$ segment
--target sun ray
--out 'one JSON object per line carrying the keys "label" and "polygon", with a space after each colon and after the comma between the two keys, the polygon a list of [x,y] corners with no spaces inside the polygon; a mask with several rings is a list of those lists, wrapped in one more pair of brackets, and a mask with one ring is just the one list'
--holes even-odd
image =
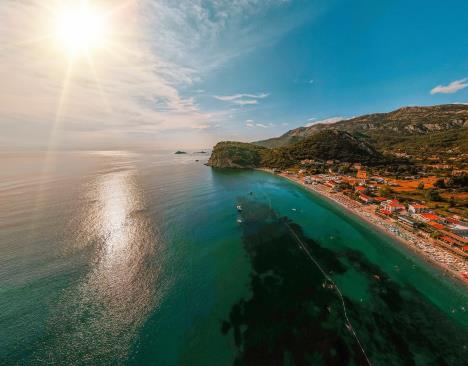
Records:
{"label": "sun ray", "polygon": [[89,66],[91,70],[97,87],[100,95],[101,100],[109,114],[112,113],[112,110],[103,90],[102,87],[97,69],[96,68],[92,57],[90,53],[86,51],[86,57],[88,65]]}

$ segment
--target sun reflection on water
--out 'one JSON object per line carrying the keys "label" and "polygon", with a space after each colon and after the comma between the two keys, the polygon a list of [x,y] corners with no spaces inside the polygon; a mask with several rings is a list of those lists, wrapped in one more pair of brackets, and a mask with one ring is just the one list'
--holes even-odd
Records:
{"label": "sun reflection on water", "polygon": [[113,359],[127,355],[136,331],[145,320],[148,313],[157,306],[164,290],[164,282],[161,277],[162,269],[161,256],[155,255],[163,250],[164,245],[148,214],[144,195],[138,184],[136,171],[128,169],[98,175],[95,181],[87,187],[86,200],[86,207],[75,220],[77,245],[82,248],[91,248],[92,255],[89,261],[89,272],[80,282],[77,289],[64,296],[61,306],[62,325],[61,338],[57,340],[63,349],[61,355],[63,362],[74,362],[85,354],[104,359]]}

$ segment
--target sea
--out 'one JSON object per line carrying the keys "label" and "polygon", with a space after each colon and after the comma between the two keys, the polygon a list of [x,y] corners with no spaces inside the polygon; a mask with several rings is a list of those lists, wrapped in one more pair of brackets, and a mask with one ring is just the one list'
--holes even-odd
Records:
{"label": "sea", "polygon": [[205,165],[210,154],[194,151],[178,155],[170,151],[95,151],[33,152],[0,152],[0,365],[435,365],[466,365],[468,358],[468,288],[431,265],[399,243],[317,195],[289,181],[261,171],[213,169]]}

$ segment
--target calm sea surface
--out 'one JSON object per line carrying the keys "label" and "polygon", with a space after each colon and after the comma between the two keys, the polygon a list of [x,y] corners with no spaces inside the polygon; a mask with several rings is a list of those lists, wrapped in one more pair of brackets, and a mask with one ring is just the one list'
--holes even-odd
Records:
{"label": "calm sea surface", "polygon": [[[389,365],[465,365],[468,358],[468,295],[466,289],[448,279],[389,238],[383,237],[361,222],[344,214],[337,208],[292,183],[262,172],[248,171],[213,170],[203,165],[207,157],[201,154],[175,155],[171,153],[91,152],[68,152],[45,155],[37,153],[0,153],[0,365],[7,365],[322,365]],[[242,204],[243,212],[237,213],[236,204]]]}

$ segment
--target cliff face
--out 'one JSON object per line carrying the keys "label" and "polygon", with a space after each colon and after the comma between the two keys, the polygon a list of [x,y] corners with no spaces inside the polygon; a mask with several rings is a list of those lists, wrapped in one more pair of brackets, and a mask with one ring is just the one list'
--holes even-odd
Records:
{"label": "cliff face", "polygon": [[262,151],[267,149],[261,147],[246,143],[227,141],[225,142],[221,142],[215,145],[207,165],[212,167],[223,168],[253,168],[261,166],[262,156]]}

